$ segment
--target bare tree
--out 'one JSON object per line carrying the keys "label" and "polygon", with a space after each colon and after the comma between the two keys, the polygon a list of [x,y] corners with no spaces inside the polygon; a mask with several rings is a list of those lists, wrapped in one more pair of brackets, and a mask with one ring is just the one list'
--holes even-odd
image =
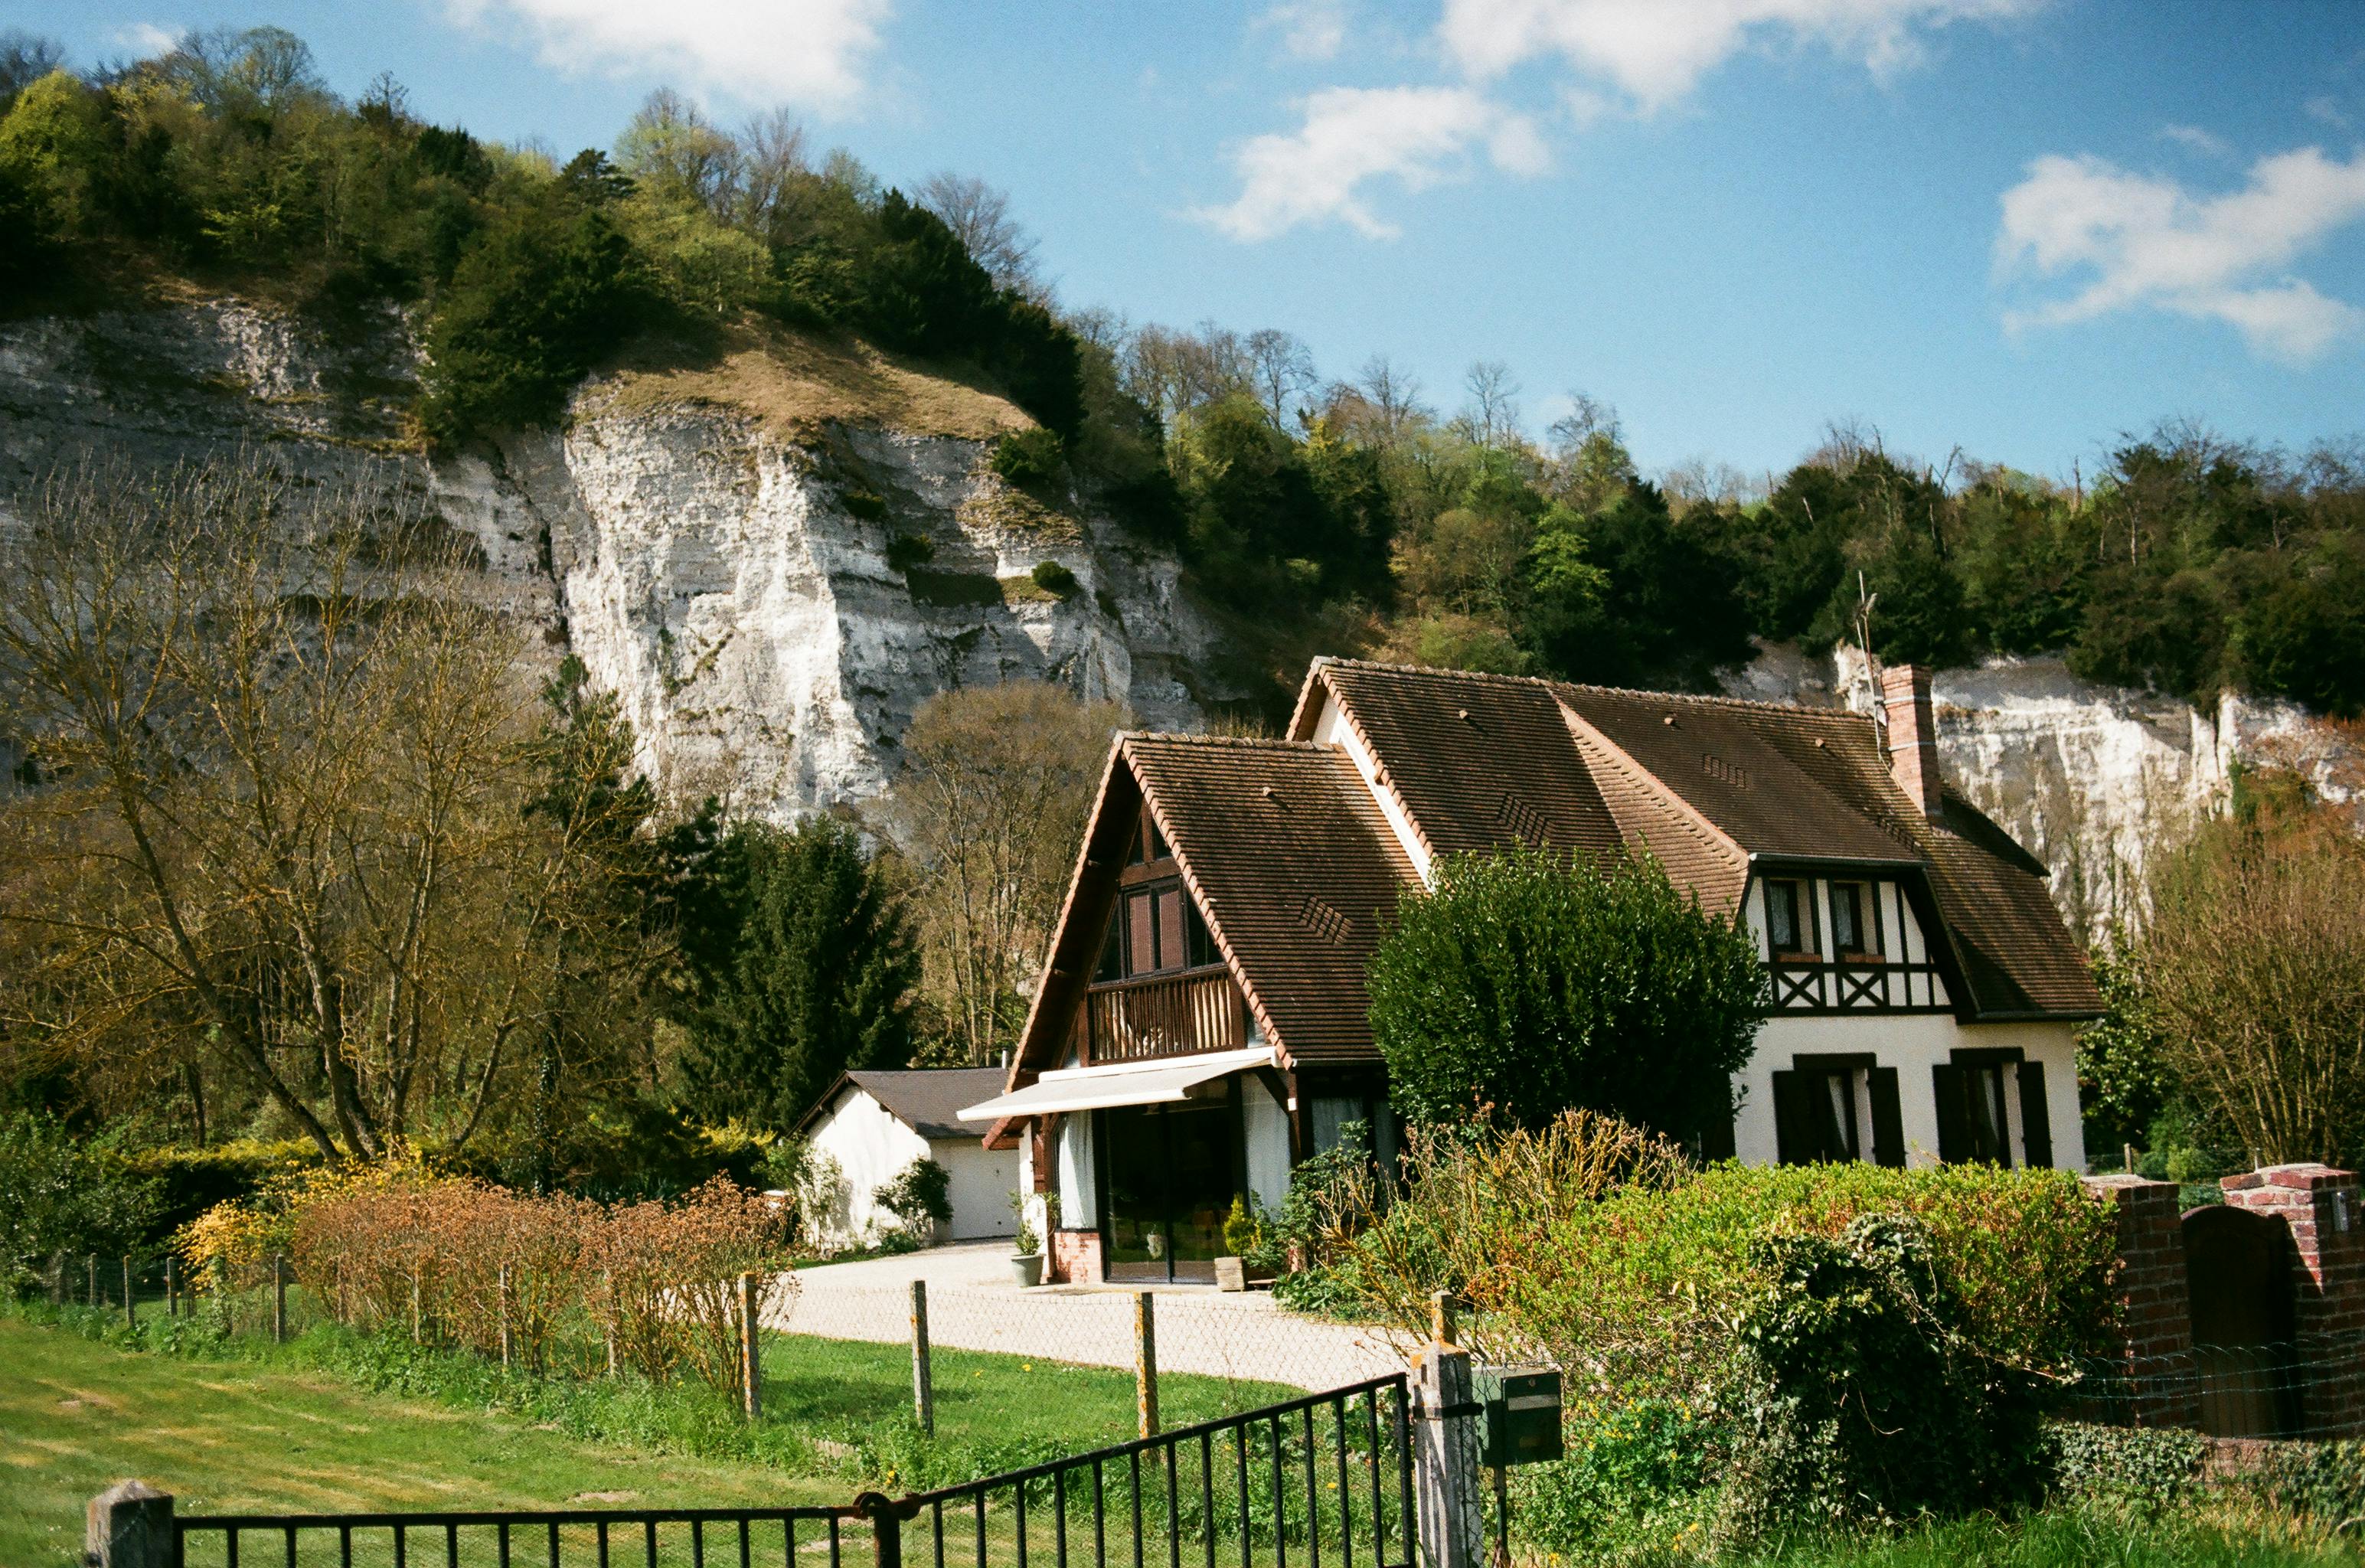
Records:
{"label": "bare tree", "polygon": [[1606,435],[1611,442],[1622,442],[1622,426],[1616,406],[1581,391],[1572,390],[1570,410],[1548,426],[1547,436],[1554,460],[1564,464],[1572,460],[1595,435]]}
{"label": "bare tree", "polygon": [[739,220],[757,235],[768,235],[797,188],[812,177],[808,139],[802,125],[787,107],[778,107],[749,121],[738,138],[740,169],[737,199]]}
{"label": "bare tree", "polygon": [[616,163],[658,199],[704,207],[719,218],[729,218],[739,195],[743,161],[740,146],[731,135],[713,125],[695,104],[671,88],[660,87],[650,94],[616,141]]}
{"label": "bare tree", "polygon": [[1506,363],[1500,361],[1474,361],[1465,374],[1464,385],[1471,400],[1465,414],[1477,442],[1487,447],[1500,446],[1519,431],[1520,409],[1518,399],[1522,388]]}
{"label": "bare tree", "polygon": [[1032,681],[940,692],[921,707],[904,741],[905,771],[888,803],[892,832],[914,868],[925,990],[960,1055],[970,1063],[985,1064],[1014,1041],[1068,883],[1113,732],[1126,721],[1122,708],[1104,701],[1081,701],[1061,688]]}
{"label": "bare tree", "polygon": [[1007,194],[978,178],[941,171],[922,181],[915,193],[917,201],[945,221],[998,286],[1037,297],[1045,292],[1037,275],[1035,259],[1036,241],[1012,216]]}
{"label": "bare tree", "polygon": [[[0,983],[10,1034],[134,1075],[209,1062],[260,1095],[330,1158],[376,1156],[425,1125],[472,1129],[523,1066],[512,1046],[521,1036],[552,1037],[566,982],[588,967],[563,956],[561,935],[581,907],[585,828],[561,810],[532,811],[536,794],[560,796],[559,771],[532,747],[515,633],[474,599],[462,544],[399,487],[364,484],[312,495],[255,465],[224,463],[157,480],[126,471],[65,475],[31,498],[9,543],[18,569],[0,580],[0,690],[39,782],[0,801]],[[611,917],[595,933],[622,941]]]}
{"label": "bare tree", "polygon": [[1364,364],[1353,390],[1359,393],[1370,410],[1374,444],[1392,445],[1429,420],[1429,411],[1419,401],[1420,386],[1417,379],[1396,369],[1385,355],[1375,355]]}
{"label": "bare tree", "polygon": [[1278,329],[1261,329],[1249,334],[1242,345],[1256,394],[1276,429],[1288,430],[1291,418],[1318,383],[1311,353],[1299,338]]}

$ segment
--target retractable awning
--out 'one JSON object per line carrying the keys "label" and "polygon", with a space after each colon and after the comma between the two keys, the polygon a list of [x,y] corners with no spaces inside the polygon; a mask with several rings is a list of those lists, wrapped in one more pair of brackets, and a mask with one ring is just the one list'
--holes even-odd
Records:
{"label": "retractable awning", "polygon": [[1009,1118],[1182,1101],[1194,1086],[1237,1072],[1275,1064],[1272,1048],[1264,1047],[1187,1057],[1047,1071],[1033,1084],[957,1112],[964,1122],[991,1122]]}

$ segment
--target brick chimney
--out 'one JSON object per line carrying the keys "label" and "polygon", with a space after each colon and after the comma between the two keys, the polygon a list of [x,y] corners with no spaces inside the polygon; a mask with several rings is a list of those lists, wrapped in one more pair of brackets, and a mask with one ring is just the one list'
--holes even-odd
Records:
{"label": "brick chimney", "polygon": [[1926,816],[1938,813],[1941,799],[1939,764],[1932,698],[1931,673],[1926,667],[1908,664],[1887,666],[1881,673],[1882,698],[1886,714],[1889,767],[1897,782]]}

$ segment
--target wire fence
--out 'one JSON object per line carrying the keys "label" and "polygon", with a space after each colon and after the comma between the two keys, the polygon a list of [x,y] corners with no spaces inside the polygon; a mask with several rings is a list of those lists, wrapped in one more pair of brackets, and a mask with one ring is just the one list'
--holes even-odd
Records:
{"label": "wire fence", "polygon": [[[1166,1290],[1153,1293],[1153,1366],[1156,1372],[1197,1374],[1234,1382],[1237,1409],[1272,1398],[1271,1385],[1321,1392],[1403,1372],[1407,1356],[1384,1329],[1310,1318],[1279,1308],[1269,1296]],[[928,1339],[936,1348],[996,1352],[1087,1365],[1135,1370],[1141,1358],[1138,1293],[1117,1290],[1063,1291],[968,1288],[931,1282],[925,1292]],[[908,1341],[913,1334],[912,1282],[871,1279],[839,1283],[823,1268],[801,1274],[801,1290],[772,1306],[765,1325],[778,1333],[889,1344]]]}
{"label": "wire fence", "polygon": [[2170,1354],[2090,1362],[2070,1396],[2066,1416],[2103,1425],[2191,1428],[2217,1437],[2278,1439],[2350,1435],[2365,1406],[2365,1335],[2303,1337],[2291,1342],[2252,1345],[2200,1345]]}
{"label": "wire fence", "polygon": [[159,1253],[118,1257],[57,1253],[49,1260],[39,1289],[52,1305],[118,1312],[132,1326],[160,1316],[191,1320],[226,1337],[293,1338],[334,1316],[333,1306],[300,1283],[283,1260],[266,1259],[237,1262],[223,1259],[202,1270],[191,1270],[177,1254]]}

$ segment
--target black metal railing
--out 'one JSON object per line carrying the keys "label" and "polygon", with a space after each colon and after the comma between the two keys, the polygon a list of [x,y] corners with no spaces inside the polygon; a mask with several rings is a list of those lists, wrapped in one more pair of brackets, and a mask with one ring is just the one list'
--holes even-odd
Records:
{"label": "black metal railing", "polygon": [[721,1568],[779,1564],[783,1568],[811,1568],[820,1551],[826,1551],[828,1568],[841,1568],[843,1524],[860,1516],[854,1507],[810,1506],[776,1508],[588,1509],[307,1515],[232,1515],[174,1518],[176,1568],[353,1568],[356,1563],[413,1568],[583,1564],[587,1568]]}
{"label": "black metal railing", "polygon": [[1327,1552],[1339,1568],[1408,1568],[1415,1557],[1410,1393],[1399,1373],[980,1480],[895,1499],[869,1494],[857,1506],[880,1521],[879,1568],[901,1568],[912,1544],[902,1538],[915,1526],[924,1568],[1025,1568],[1048,1557],[1057,1568],[1080,1561],[1103,1568],[1222,1568],[1236,1557],[1239,1568],[1255,1568],[1261,1559],[1278,1568],[1321,1568]]}

